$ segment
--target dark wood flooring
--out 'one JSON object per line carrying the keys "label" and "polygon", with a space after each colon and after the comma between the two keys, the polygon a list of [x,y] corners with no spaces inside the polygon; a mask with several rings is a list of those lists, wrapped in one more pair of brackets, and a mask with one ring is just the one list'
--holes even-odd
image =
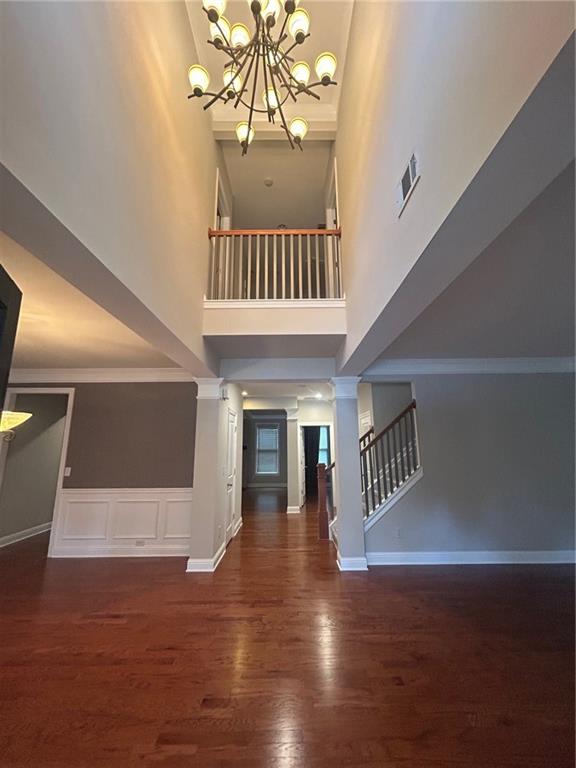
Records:
{"label": "dark wood flooring", "polygon": [[313,509],[298,517],[274,513],[274,500],[247,496],[244,525],[215,574],[184,574],[184,559],[45,560],[47,537],[39,536],[0,551],[1,768],[185,768],[571,768],[573,764],[573,573],[568,567],[376,567],[368,573],[339,574],[330,543],[316,541],[317,525]]}

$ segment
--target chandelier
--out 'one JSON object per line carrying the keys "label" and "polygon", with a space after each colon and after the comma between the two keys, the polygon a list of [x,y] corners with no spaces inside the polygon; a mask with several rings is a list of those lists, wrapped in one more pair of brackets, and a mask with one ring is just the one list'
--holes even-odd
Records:
{"label": "chandelier", "polygon": [[283,108],[287,101],[297,102],[304,93],[320,101],[319,95],[313,90],[321,86],[337,85],[333,79],[337,64],[334,54],[327,52],[320,54],[315,61],[315,72],[318,80],[310,83],[311,70],[307,62],[295,59],[290,53],[309,37],[310,20],[307,11],[297,6],[300,0],[284,0],[283,9],[280,0],[248,0],[255,27],[252,35],[246,25],[239,23],[231,25],[224,15],[227,0],[203,0],[203,9],[208,19],[211,38],[207,42],[226,56],[223,72],[223,86],[218,92],[209,92],[210,75],[203,66],[196,64],[189,68],[188,76],[192,91],[188,98],[205,97],[209,99],[204,106],[204,111],[218,102],[233,103],[235,109],[241,104],[248,109],[247,119],[238,123],[235,132],[242,149],[242,155],[246,154],[255,134],[253,119],[255,113],[266,114],[270,124],[280,123],[292,148],[298,147],[302,150],[301,144],[308,131],[308,122],[302,117],[295,117],[287,122]]}

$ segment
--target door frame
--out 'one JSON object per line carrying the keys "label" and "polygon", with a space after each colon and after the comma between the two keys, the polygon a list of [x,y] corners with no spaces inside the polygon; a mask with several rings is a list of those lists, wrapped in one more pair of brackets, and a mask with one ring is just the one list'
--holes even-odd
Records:
{"label": "door frame", "polygon": [[[60,523],[59,516],[68,447],[75,392],[75,388],[61,387],[48,387],[14,386],[9,385],[6,392],[5,409],[8,410],[11,403],[15,401],[17,395],[23,394],[40,395],[67,395],[67,404],[58,471],[58,475],[48,550],[48,557],[52,557],[53,543],[55,539],[55,532]],[[0,451],[0,491],[2,486],[8,447],[9,443],[2,441],[2,447]]]}
{"label": "door frame", "polygon": [[[238,412],[229,406],[227,408],[226,431],[226,484],[228,477],[228,460],[231,455],[233,463],[233,480],[231,493],[228,494],[228,483],[226,487],[226,509],[225,532],[225,541],[227,546],[234,536],[234,516],[236,508],[237,492],[238,464]],[[234,416],[234,432],[231,440],[230,429],[230,416]],[[231,504],[230,515],[230,520],[228,520],[229,508],[228,503]],[[228,497],[230,494],[232,498],[229,503]]]}
{"label": "door frame", "polygon": [[306,460],[303,455],[304,447],[304,428],[314,426],[325,427],[329,427],[330,451],[332,461],[335,461],[334,425],[333,421],[319,420],[313,421],[298,421],[298,461],[299,483],[300,500],[302,501],[301,507],[306,503],[305,480],[305,473],[303,459]]}

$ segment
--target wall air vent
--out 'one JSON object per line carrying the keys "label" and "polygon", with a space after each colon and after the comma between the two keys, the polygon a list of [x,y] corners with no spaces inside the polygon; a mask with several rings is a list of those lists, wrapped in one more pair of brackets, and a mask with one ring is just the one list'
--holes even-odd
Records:
{"label": "wall air vent", "polygon": [[419,164],[416,155],[412,154],[408,164],[396,189],[396,201],[399,218],[402,213],[420,177]]}

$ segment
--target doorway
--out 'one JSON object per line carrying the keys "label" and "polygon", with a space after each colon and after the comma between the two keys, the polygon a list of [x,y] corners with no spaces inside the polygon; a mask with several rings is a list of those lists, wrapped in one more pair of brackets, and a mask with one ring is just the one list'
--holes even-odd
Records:
{"label": "doorway", "polygon": [[305,500],[312,500],[316,498],[318,493],[317,478],[317,464],[322,463],[329,465],[332,460],[330,425],[307,425],[301,427],[301,451],[304,459],[303,464],[303,491]]}
{"label": "doorway", "polygon": [[0,455],[0,545],[4,546],[50,530],[54,521],[64,476],[65,462],[73,397],[73,389],[8,388],[5,409],[31,412],[32,417],[15,430],[7,442],[5,437],[1,442]]}

